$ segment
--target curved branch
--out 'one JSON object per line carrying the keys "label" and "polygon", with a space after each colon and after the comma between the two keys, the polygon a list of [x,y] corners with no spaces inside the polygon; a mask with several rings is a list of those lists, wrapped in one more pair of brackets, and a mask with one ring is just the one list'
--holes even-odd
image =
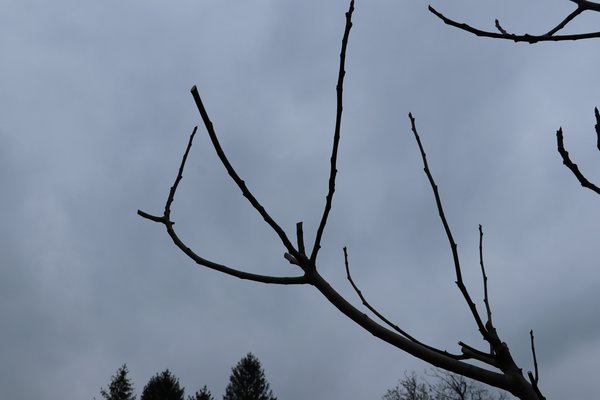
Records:
{"label": "curved branch", "polygon": [[356,284],[351,276],[349,267],[347,249],[346,247],[343,248],[344,256],[344,260],[347,278],[353,288],[359,297],[363,305],[368,309],[384,323],[406,338],[418,344],[425,346],[431,350],[452,358],[459,360],[460,359],[467,359],[472,357],[465,355],[455,355],[443,350],[424,344],[412,336],[392,322],[371,305],[366,299]]}
{"label": "curved branch", "polygon": [[337,158],[340,136],[342,112],[343,112],[343,86],[345,74],[345,64],[346,52],[349,35],[352,25],[351,19],[354,8],[354,0],[351,0],[348,12],[345,13],[346,19],[345,30],[343,36],[340,54],[340,60],[338,78],[336,88],[337,98],[336,117],[332,150],[328,193],[326,197],[326,203],[317,232],[312,252],[310,258],[311,264],[315,264],[321,241],[331,207],[335,188],[335,182],[337,171]]}
{"label": "curved branch", "polygon": [[[579,8],[564,19],[560,24],[544,35],[534,35],[526,34],[520,35],[509,33],[502,27],[496,19],[496,27],[500,32],[494,32],[481,30],[464,23],[453,20],[445,16],[430,5],[428,7],[429,11],[438,17],[446,24],[481,37],[510,40],[516,42],[526,42],[532,44],[539,42],[550,41],[571,41],[585,39],[596,38],[600,38],[600,32],[592,32],[579,34],[559,35],[554,35],[554,33],[561,29],[576,16],[580,14]],[[585,7],[586,10],[598,11],[595,3],[590,3],[594,6]]]}
{"label": "curved branch", "polygon": [[[583,187],[585,187],[593,191],[598,194],[600,194],[600,188],[593,183],[588,180],[579,169],[578,165],[572,162],[569,155],[568,151],[565,149],[564,144],[562,128],[559,128],[556,134],[557,138],[557,149],[563,161],[563,163],[575,176]],[[600,115],[597,108],[595,108],[595,112],[596,122],[595,128],[597,136],[597,146],[600,151]]]}
{"label": "curved branch", "polygon": [[194,85],[191,90],[191,92],[201,116],[214,148],[219,158],[230,176],[241,190],[243,195],[259,213],[267,223],[276,233],[288,251],[297,258],[301,257],[294,247],[284,231],[268,213],[246,186],[245,182],[241,179],[229,161],[222,148],[219,142],[211,121],[201,99],[196,86]]}
{"label": "curved branch", "polygon": [[186,254],[190,258],[198,264],[203,266],[243,280],[247,280],[257,282],[268,284],[291,285],[299,285],[308,283],[306,276],[284,277],[273,276],[250,273],[223,265],[204,258],[197,254],[186,245],[177,235],[172,226],[174,223],[163,219],[163,217],[159,217],[148,214],[138,209],[138,215],[151,220],[163,223],[166,227],[168,233],[174,244]]}
{"label": "curved branch", "polygon": [[449,356],[432,350],[424,345],[416,343],[393,331],[379,324],[357,309],[331,287],[329,283],[315,271],[309,275],[310,283],[318,289],[338,310],[374,336],[422,360],[435,366],[479,381],[510,392],[521,398],[536,398],[532,394],[530,385],[523,376],[511,376],[495,372],[461,361]]}
{"label": "curved branch", "polygon": [[140,210],[136,213],[144,218],[161,223],[165,226],[169,235],[176,246],[197,263],[206,267],[241,279],[254,281],[263,283],[289,285],[292,284],[307,284],[306,276],[290,277],[279,277],[249,273],[219,264],[206,259],[198,255],[187,246],[183,242],[176,233],[173,227],[174,223],[170,220],[171,208],[178,186],[183,177],[186,162],[197,130],[197,125],[193,130],[191,134],[179,168],[177,176],[170,190],[165,206],[163,216],[160,217],[152,215]]}

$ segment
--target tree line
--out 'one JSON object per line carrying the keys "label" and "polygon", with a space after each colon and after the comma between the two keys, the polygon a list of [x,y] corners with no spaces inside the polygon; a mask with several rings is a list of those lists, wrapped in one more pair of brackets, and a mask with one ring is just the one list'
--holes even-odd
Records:
{"label": "tree line", "polygon": [[[415,372],[405,373],[404,378],[398,380],[397,384],[382,396],[382,400],[508,400],[505,394],[489,390],[479,383],[459,375],[438,369],[433,369],[425,373],[426,377],[418,377]],[[248,353],[232,370],[223,400],[277,400],[270,387],[260,361],[252,353]],[[166,369],[152,377],[144,387],[141,395],[140,400],[215,400],[210,390],[205,385],[192,395],[185,396],[185,388],[180,385],[179,380],[170,370]],[[100,393],[104,400],[135,400],[134,386],[128,375],[129,371],[126,364],[123,364],[112,377],[108,389],[101,388]]]}
{"label": "tree line", "polygon": [[[244,356],[232,370],[223,400],[277,400],[272,391],[260,362],[251,352]],[[185,388],[180,385],[179,380],[170,370],[166,369],[152,377],[144,387],[139,400],[215,400],[206,384],[192,395],[188,395],[185,399]],[[104,400],[136,400],[132,380],[128,377],[129,371],[126,364],[123,364],[112,377],[108,389],[100,388],[100,394]]]}

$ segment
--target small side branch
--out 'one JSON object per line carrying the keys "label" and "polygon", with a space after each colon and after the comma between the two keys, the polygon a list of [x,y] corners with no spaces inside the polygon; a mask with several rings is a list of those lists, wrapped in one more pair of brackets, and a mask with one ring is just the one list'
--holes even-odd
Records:
{"label": "small side branch", "polygon": [[289,253],[291,253],[294,257],[299,258],[298,253],[284,231],[269,214],[247,187],[245,183],[239,176],[229,161],[220,144],[212,123],[204,106],[196,86],[194,85],[191,90],[192,95],[199,111],[214,148],[219,158],[230,176],[241,190],[243,195],[259,213],[267,223],[277,234]]}
{"label": "small side branch", "polygon": [[[556,134],[557,138],[557,149],[563,161],[563,163],[575,176],[583,187],[585,187],[593,191],[598,194],[600,194],[600,188],[588,180],[579,169],[578,165],[571,161],[568,151],[565,148],[562,128],[559,128]],[[597,136],[597,146],[600,151],[600,115],[597,108],[595,108],[596,123],[595,128]]]}
{"label": "small side branch", "polygon": [[539,375],[537,359],[536,355],[534,339],[533,330],[530,330],[530,334],[531,348],[534,366],[534,373],[528,370],[528,376],[533,388],[541,399],[544,399],[544,397],[541,393],[538,386],[539,379]]}
{"label": "small side branch", "polygon": [[458,360],[472,358],[467,355],[455,355],[425,344],[421,342],[392,322],[371,305],[366,299],[362,293],[362,292],[355,283],[350,273],[348,257],[347,247],[343,247],[345,268],[348,280],[364,306],[368,309],[383,322],[400,334],[413,342],[421,345],[431,350]]}
{"label": "small side branch", "polygon": [[484,303],[486,307],[487,317],[487,321],[486,323],[490,328],[493,327],[492,320],[492,314],[488,294],[488,288],[487,283],[488,279],[485,270],[483,258],[483,244],[482,246],[483,238],[483,233],[482,226],[480,223],[479,228],[479,252],[480,264],[483,282],[484,292]]}
{"label": "small side branch", "polygon": [[426,155],[416,128],[415,120],[411,113],[408,114],[411,122],[411,128],[419,149],[424,167],[424,171],[428,179],[434,195],[439,216],[441,220],[449,243],[451,248],[456,277],[456,283],[470,309],[480,332],[485,340],[495,348],[501,346],[496,336],[491,336],[483,323],[474,303],[471,298],[463,282],[460,262],[457,249],[457,245],[453,238],[451,231],[444,212],[437,185],[430,171],[428,164]]}
{"label": "small side branch", "polygon": [[541,35],[524,34],[520,35],[510,33],[500,25],[498,20],[495,21],[495,25],[498,32],[487,31],[476,28],[464,23],[459,22],[449,18],[435,9],[431,5],[428,7],[429,11],[438,17],[446,24],[481,37],[509,40],[516,42],[524,42],[532,44],[539,42],[543,42],[552,41],[556,42],[561,41],[570,41],[600,37],[600,32],[592,32],[579,34],[555,35],[558,31],[562,29],[577,16],[586,10],[595,11],[600,11],[600,4],[584,1],[575,1],[578,5],[577,9],[564,18],[560,23],[546,33]]}
{"label": "small side branch", "polygon": [[311,264],[315,266],[317,255],[319,250],[322,237],[327,221],[329,213],[331,209],[333,196],[335,191],[335,183],[337,171],[337,157],[340,137],[341,123],[343,108],[343,86],[345,74],[345,61],[349,35],[352,25],[352,14],[354,10],[354,0],[351,0],[348,12],[345,15],[346,19],[345,30],[343,36],[341,50],[337,85],[336,86],[337,99],[336,118],[332,151],[330,162],[330,166],[329,187],[325,206],[317,232],[312,252],[310,258]]}

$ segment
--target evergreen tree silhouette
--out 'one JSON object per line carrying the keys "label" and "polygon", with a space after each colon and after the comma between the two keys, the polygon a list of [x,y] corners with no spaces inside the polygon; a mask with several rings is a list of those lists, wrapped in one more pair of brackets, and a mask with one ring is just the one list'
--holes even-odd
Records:
{"label": "evergreen tree silhouette", "polygon": [[159,374],[157,374],[151,378],[144,388],[140,400],[184,400],[184,388],[180,387],[179,380],[167,369]]}
{"label": "evergreen tree silhouette", "polygon": [[214,400],[214,399],[211,393],[208,389],[206,385],[194,394],[194,396],[188,396],[188,400]]}
{"label": "evergreen tree silhouette", "polygon": [[106,400],[135,400],[135,396],[133,393],[133,386],[128,376],[128,370],[126,364],[123,364],[111,378],[111,381],[109,385],[108,391],[102,388],[100,390],[101,396]]}
{"label": "evergreen tree silhouette", "polygon": [[226,390],[223,400],[277,400],[270,388],[259,360],[249,352],[245,357],[241,359],[238,363],[232,370],[229,383]]}

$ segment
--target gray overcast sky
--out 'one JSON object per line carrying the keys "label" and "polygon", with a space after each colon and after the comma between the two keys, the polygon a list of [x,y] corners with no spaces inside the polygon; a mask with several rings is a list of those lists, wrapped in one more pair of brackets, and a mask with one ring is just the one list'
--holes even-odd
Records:
{"label": "gray overcast sky", "polygon": [[[335,109],[335,81],[347,1],[223,0],[170,1],[5,0],[0,3],[0,205],[2,209],[0,281],[0,399],[92,399],[122,363],[128,363],[138,394],[151,375],[170,367],[190,394],[205,384],[220,399],[232,366],[249,351],[261,359],[274,393],[281,399],[378,399],[408,370],[424,371],[427,365],[381,342],[342,316],[312,287],[274,287],[243,281],[197,267],[174,247],[162,227],[136,216],[137,208],[160,214],[191,129],[201,122],[188,89],[197,84],[227,155],[255,194],[292,237],[296,221],[304,220],[306,236],[315,230],[325,197]],[[482,299],[478,260],[478,223],[484,225],[484,244],[495,322],[522,367],[531,369],[528,331],[535,329],[542,389],[548,398],[590,399],[597,397],[597,361],[600,357],[598,222],[600,197],[580,187],[555,152],[555,131],[562,125],[571,155],[592,180],[599,180],[593,108],[600,105],[597,83],[600,41],[529,45],[478,38],[441,24],[420,1],[357,1],[348,51],[345,100],[336,197],[320,255],[320,270],[340,292],[359,305],[343,272],[342,246],[348,245],[354,278],[373,304],[405,329],[430,344],[456,352],[458,340],[484,347],[454,281],[451,256],[409,125],[408,111],[414,114],[459,247],[466,280],[476,300]],[[172,213],[182,239],[207,258],[255,272],[283,275],[297,273],[283,258],[283,247],[227,176],[201,127]],[[573,9],[570,1],[437,1],[431,4],[448,15],[492,30],[494,17],[516,32],[543,32]],[[598,30],[600,19],[594,15],[581,17],[569,32]]]}

